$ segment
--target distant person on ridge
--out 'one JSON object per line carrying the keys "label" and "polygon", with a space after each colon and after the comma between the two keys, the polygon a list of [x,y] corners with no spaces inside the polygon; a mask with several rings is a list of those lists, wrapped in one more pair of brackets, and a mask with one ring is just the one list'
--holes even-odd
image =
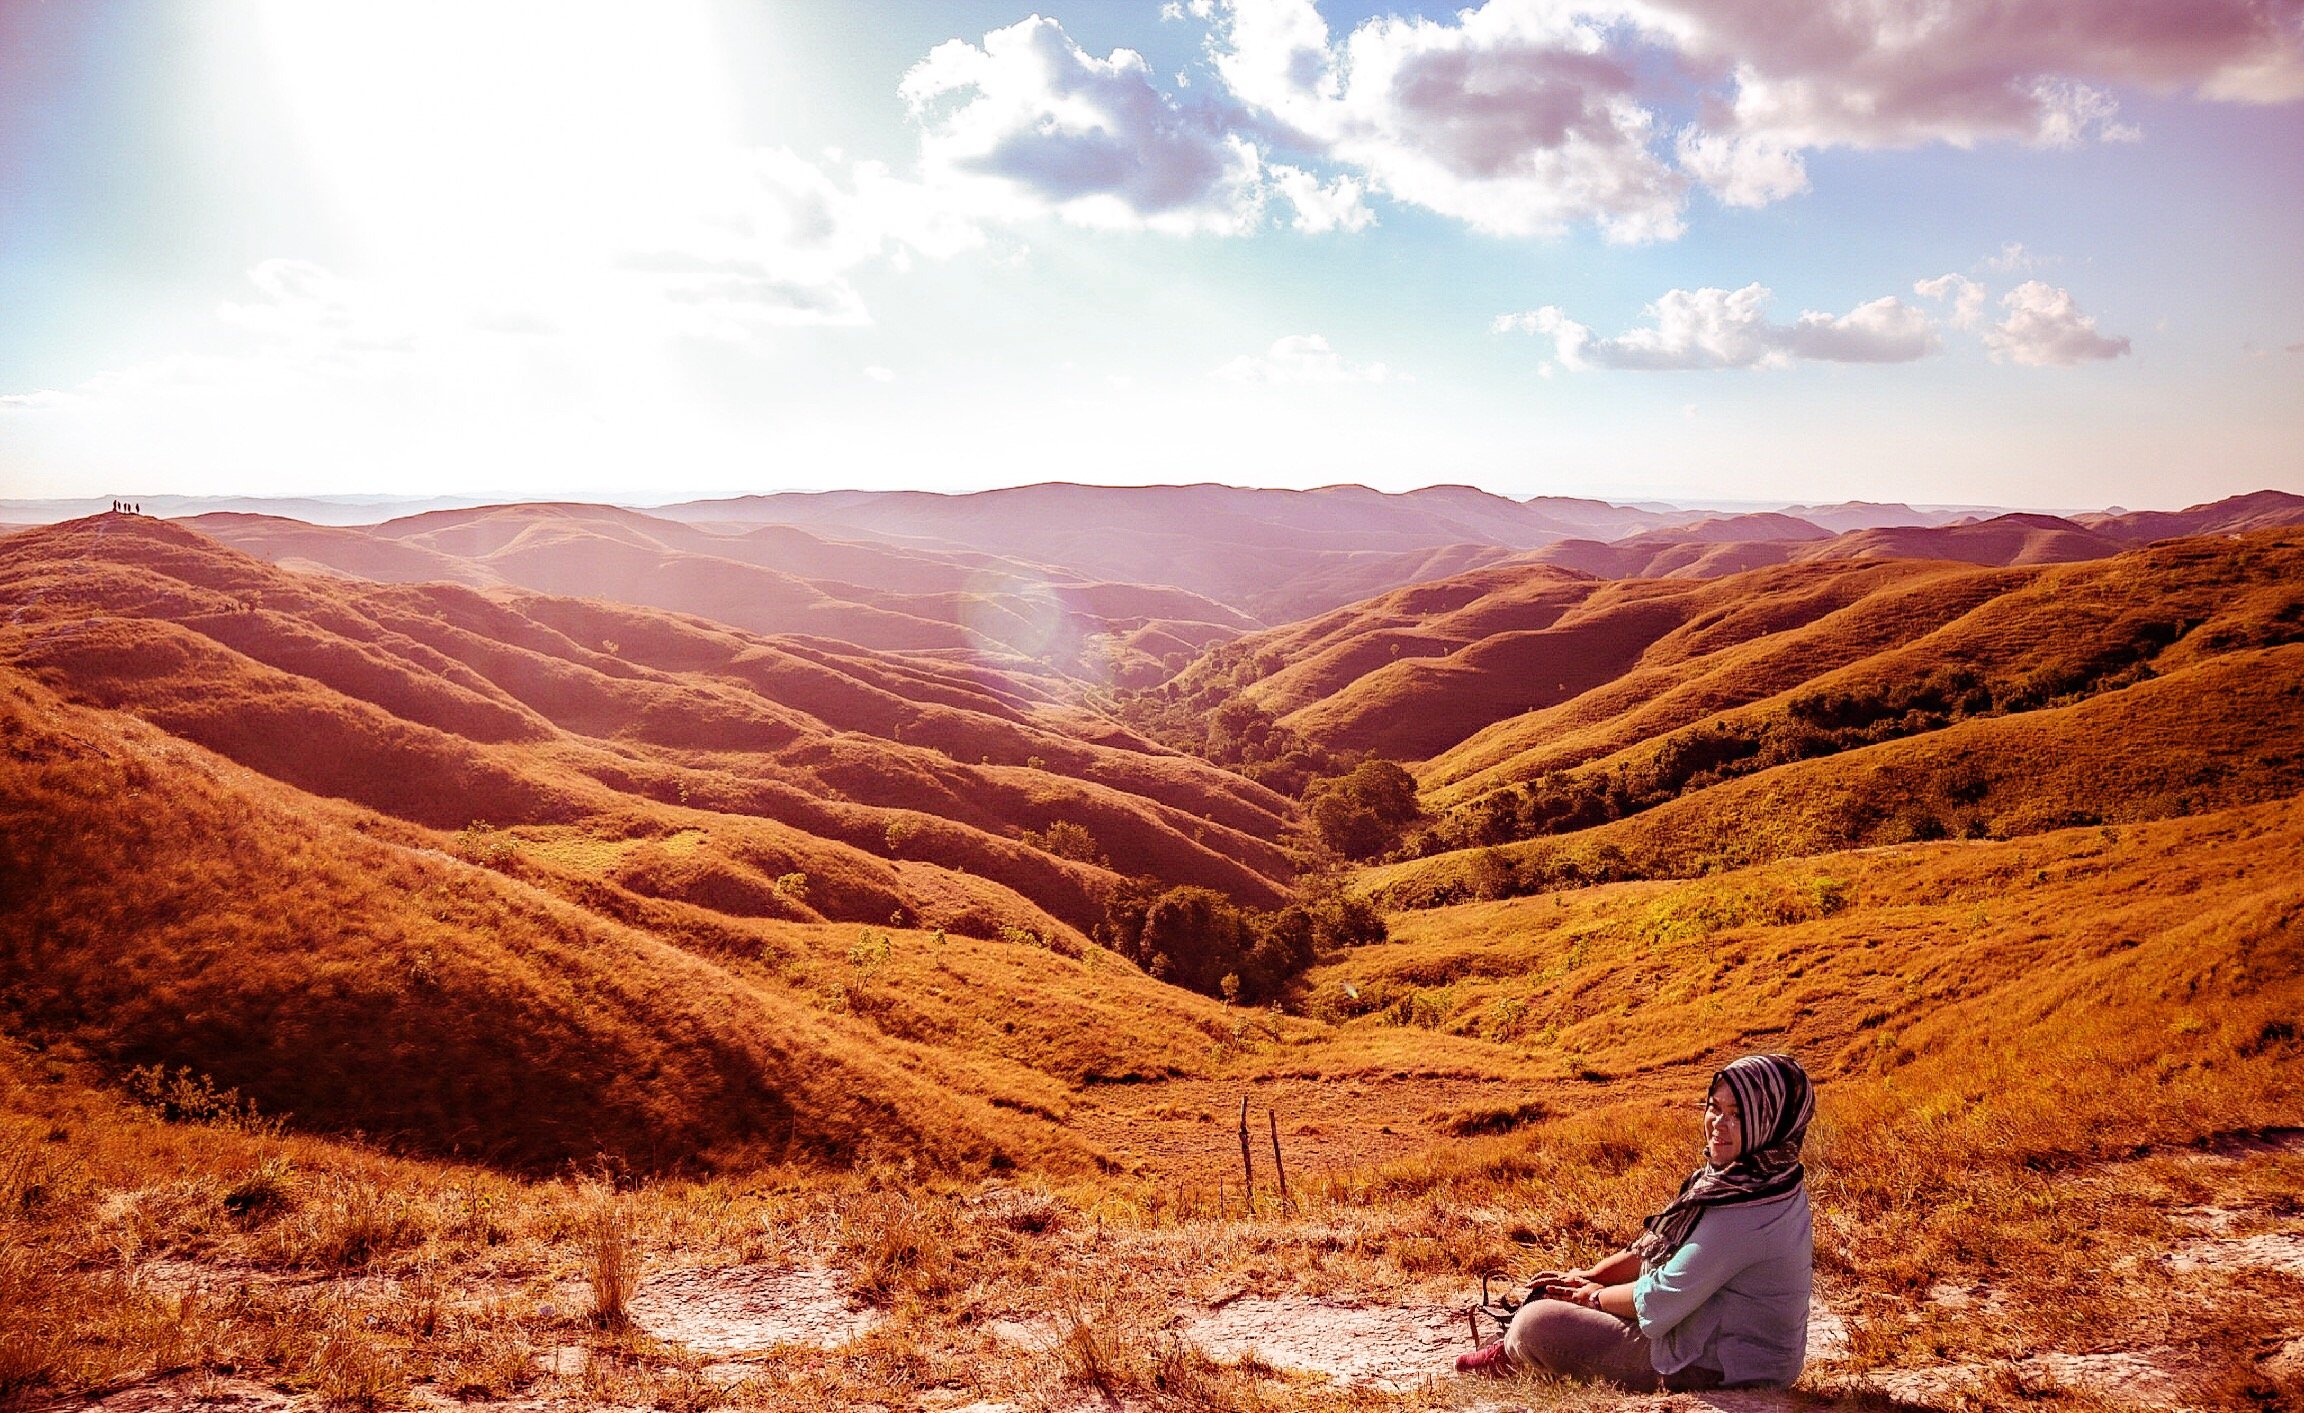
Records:
{"label": "distant person on ridge", "polygon": [[1496,1374],[1526,1369],[1611,1382],[1639,1391],[1792,1384],[1803,1367],[1812,1280],[1812,1226],[1799,1150],[1814,1109],[1813,1087],[1803,1068],[1787,1054],[1742,1057],[1716,1073],[1705,1104],[1706,1160],[1627,1249],[1581,1270],[1540,1272],[1500,1342],[1457,1359],[1458,1372]]}

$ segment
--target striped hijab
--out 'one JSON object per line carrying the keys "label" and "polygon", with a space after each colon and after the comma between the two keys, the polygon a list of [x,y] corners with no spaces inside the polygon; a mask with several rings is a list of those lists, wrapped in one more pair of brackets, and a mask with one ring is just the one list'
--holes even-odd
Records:
{"label": "striped hijab", "polygon": [[1735,1097],[1741,1118],[1739,1151],[1726,1165],[1715,1167],[1708,1161],[1694,1170],[1670,1205],[1644,1221],[1645,1230],[1630,1247],[1650,1268],[1668,1258],[1686,1239],[1706,1207],[1761,1202],[1786,1196],[1801,1186],[1806,1176],[1798,1154],[1814,1109],[1814,1087],[1802,1067],[1788,1054],[1765,1054],[1739,1058],[1715,1074],[1714,1083],[1725,1083]]}

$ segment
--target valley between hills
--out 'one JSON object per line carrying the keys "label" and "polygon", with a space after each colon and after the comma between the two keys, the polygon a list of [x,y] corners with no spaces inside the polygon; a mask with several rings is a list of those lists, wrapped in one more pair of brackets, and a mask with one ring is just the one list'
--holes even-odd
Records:
{"label": "valley between hills", "polygon": [[[2270,491],[2182,511],[1994,518],[1865,505],[1719,515],[1476,492],[1035,486],[963,497],[837,492],[634,509],[559,503],[441,509],[359,526],[193,506],[11,526],[0,553],[0,1403],[142,1412],[195,1407],[1120,1409],[2284,1407],[2304,1392],[2304,499]],[[1823,1096],[1808,1146],[1820,1279],[1807,1374],[1792,1392],[1638,1397],[1449,1375],[1481,1276],[1592,1260],[1671,1196],[1698,1150],[1695,1105],[1715,1068],[1757,1049],[1800,1055]]]}

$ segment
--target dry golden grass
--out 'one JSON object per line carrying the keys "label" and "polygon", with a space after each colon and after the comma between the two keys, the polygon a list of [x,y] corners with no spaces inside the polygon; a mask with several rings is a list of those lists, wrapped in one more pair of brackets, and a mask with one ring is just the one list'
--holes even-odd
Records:
{"label": "dry golden grass", "polygon": [[1414,585],[1317,618],[1239,639],[1177,678],[1181,692],[1227,677],[1314,745],[1416,760],[1434,803],[1454,806],[1489,790],[1599,761],[1736,709],[1782,712],[1781,696],[1805,685],[1857,697],[1964,671],[2008,702],[2102,689],[2104,681],[2166,649],[2175,663],[2193,654],[2294,640],[2304,541],[2293,528],[2160,544],[2113,558],[2047,568],[1986,569],[1917,560],[1817,562],[1760,569],[1719,580],[1574,581],[1545,566],[1494,566],[1445,582]]}
{"label": "dry golden grass", "polygon": [[[130,722],[68,707],[35,688],[13,683],[0,698],[0,731],[14,757],[0,781],[10,907],[0,917],[0,966],[15,1026],[82,1046],[112,1064],[183,1063],[310,1127],[361,1130],[385,1142],[533,1167],[609,1153],[638,1168],[882,1151],[974,1165],[1089,1161],[1048,1119],[1050,1081],[989,1040],[982,1053],[922,1049],[871,1024],[873,955],[933,950],[931,937],[821,927],[763,933],[717,923],[718,962],[426,845],[424,838],[347,807],[321,806]],[[1052,974],[1077,973],[1082,962],[1035,948],[985,943]],[[1107,958],[1111,986],[1155,989],[1131,968]]]}
{"label": "dry golden grass", "polygon": [[[1795,695],[1873,701],[1925,696],[1932,684],[1943,705],[1982,693],[1985,710],[2019,710],[2112,689],[2222,653],[2295,642],[2304,614],[2304,538],[2292,529],[2158,544],[2111,559],[2047,569],[1974,570],[1920,563],[1796,567],[1707,584],[1717,605],[1643,654],[1639,667],[1597,691],[1472,735],[1421,768],[1436,803],[1455,806],[1499,786],[1604,763],[1607,768],[1701,725],[1763,723],[1782,717]],[[1866,589],[1840,605],[1813,596],[1833,584]],[[1785,575],[1818,575],[1837,571],[1800,593]],[[1804,602],[1829,611],[1788,620],[1785,610]]]}
{"label": "dry golden grass", "polygon": [[918,903],[899,864],[990,882],[1025,899],[1041,921],[1084,929],[1101,916],[1093,894],[1115,874],[1032,847],[1025,837],[1062,821],[1087,828],[1115,869],[1226,889],[1261,905],[1281,897],[1288,802],[1238,777],[1186,758],[1152,754],[1111,727],[1058,702],[1031,677],[808,640],[764,640],[716,623],[614,605],[526,596],[505,599],[450,585],[365,585],[285,572],[166,523],[108,517],[25,533],[0,548],[0,597],[16,605],[0,656],[82,702],[128,711],[276,780],[450,831],[474,822],[573,831],[636,815],[735,816],[754,861],[672,865],[636,876],[649,891],[758,902],[746,868],[811,875],[817,915],[876,923]]}
{"label": "dry golden grass", "polygon": [[1554,706],[1498,720],[1418,767],[1431,804],[1452,807],[1493,789],[1582,764],[1794,688],[1809,679],[1928,636],[2005,591],[2022,576],[1943,565],[1896,563],[1886,565],[1813,567],[1742,579],[1733,587],[1765,590],[1744,596],[1707,597],[1705,609],[1657,639],[1632,670]]}
{"label": "dry golden grass", "polygon": [[1366,872],[1355,884],[1391,907],[1535,891],[1577,878],[1669,878],[1853,848],[1943,837],[2008,838],[2081,823],[2136,823],[2283,797],[2304,787],[2304,645],[2218,654],[2171,667],[2164,675],[2063,707],[1969,720],[1917,736],[1784,765],[1695,790],[1615,822],[1488,849],[1460,850]]}
{"label": "dry golden grass", "polygon": [[[1786,636],[1810,639],[1810,651],[1795,670],[1811,673],[1834,663],[1814,656],[1819,647],[1844,661],[1882,646],[1881,633],[1927,632],[1957,608],[1961,572],[1942,565],[1903,562],[1779,567],[1715,581],[1589,581],[1538,566],[1496,567],[1443,584],[1417,585],[1314,621],[1240,639],[1223,656],[1287,664],[1250,690],[1286,710],[1285,724],[1318,744],[1414,760],[1440,756],[1498,722],[1498,731],[1574,714],[1587,693],[1620,696],[1628,705],[1709,675],[1715,692],[1738,679],[1708,670],[1739,658],[1767,658]],[[1687,659],[1708,654],[1718,661],[1691,665]],[[1611,685],[1643,672],[1624,689]]]}
{"label": "dry golden grass", "polygon": [[[2209,1207],[2234,1214],[2234,1234],[2287,1229],[2304,1153],[2232,1137],[2303,1124],[2304,896],[2289,864],[2304,841],[2304,804],[2288,802],[2194,819],[1989,844],[1940,844],[1401,916],[1396,937],[1316,973],[1313,994],[1391,995],[1376,1011],[1338,1024],[1285,1020],[1235,1038],[1195,1077],[1050,1092],[1078,1125],[1122,1101],[1132,1129],[1177,1135],[1140,1173],[1021,1175],[989,1186],[891,1162],[838,1172],[767,1168],[607,1191],[594,1178],[522,1181],[480,1169],[399,1160],[247,1124],[159,1123],[84,1085],[80,1065],[9,1051],[0,1067],[0,1199],[19,1391],[102,1388],[176,1369],[235,1373],[376,1407],[437,1395],[779,1408],[862,1398],[1117,1399],[1237,1410],[1432,1406],[1416,1398],[1341,1388],[1253,1360],[1216,1360],[1164,1329],[1170,1316],[1248,1289],[1346,1301],[1461,1300],[1469,1273],[1579,1259],[1626,1237],[1684,1173],[1695,1143],[1692,1101],[1708,1068],[1741,1049],[1792,1047],[1819,1073],[1826,1099],[1812,1148],[1821,1271],[1830,1305],[1854,1320],[1849,1359],[1815,1373],[1820,1390],[1951,1362],[1984,1369],[1965,1406],[2002,1406],[2055,1386],[2041,1366],[1990,1363],[2048,1350],[2147,1350],[2206,1407],[2261,1407],[2263,1340],[2304,1306],[2292,1277],[2174,1270],[2160,1258],[2186,1238],[2170,1213]],[[728,1370],[591,1314],[631,1303],[652,1273],[758,1263],[829,1267],[884,1324],[837,1351],[792,1347]],[[1255,1218],[1219,1215],[1208,1188],[1235,1156],[1230,1103],[1244,1089],[1282,1109],[1293,1203],[1280,1206],[1263,1169]],[[1406,1145],[1356,1165],[1309,1162],[1318,1126],[1364,1106]],[[1507,1106],[1441,1100],[1469,1090],[1517,1097],[1506,1131],[1469,1136]],[[1598,1407],[1590,1393],[1530,1385],[1538,1406]],[[1032,948],[970,949],[986,958],[1048,956]]]}
{"label": "dry golden grass", "polygon": [[[2296,591],[2285,538],[2153,550],[2218,604],[2126,687],[1727,783],[1634,819],[1665,867],[1701,845],[1718,872],[1393,915],[1393,942],[1326,959],[1283,1013],[1232,1008],[1156,984],[1049,914],[1078,861],[1015,864],[1017,883],[723,809],[765,785],[675,734],[736,719],[686,715],[732,664],[721,629],[660,618],[645,670],[564,646],[625,611],[559,601],[521,613],[478,595],[342,593],[163,535],[101,586],[153,597],[113,624],[60,614],[9,629],[8,653],[94,701],[135,698],[134,713],[91,707],[16,669],[0,676],[0,1002],[0,1401],[74,1399],[128,1385],[245,1379],[349,1408],[518,1400],[547,1407],[1124,1406],[1296,1410],[1456,1406],[1481,1389],[1386,1394],[1203,1349],[1170,1321],[1253,1292],[1376,1306],[1464,1300],[1478,1272],[1589,1259],[1665,1200],[1695,1154],[1694,1100],[1711,1068],[1745,1049],[1794,1049],[1824,1083],[1811,1154],[1825,1301],[1851,1322],[1849,1354],[1811,1374],[1815,1393],[1972,1366],[1973,1389],[1929,1395],[1937,1404],[2113,1406],[2029,1354],[2136,1353],[2198,1407],[2261,1408],[2304,1392],[2272,1355],[2304,1318],[2304,1281],[2277,1271],[2173,1264],[2204,1211],[2235,1238],[2294,1233],[2304,1120],[2304,801],[2294,797],[2296,647],[2277,643]],[[194,624],[206,594],[301,595],[281,609],[314,672],[376,675],[345,719],[443,712],[545,737],[471,748],[574,813],[436,830],[302,792],[154,726],[228,648]],[[844,1341],[707,1354],[661,1316],[687,1276],[732,1270],[833,1273]],[[1831,852],[1830,801],[1924,794],[1963,750],[1993,807],[2045,829],[2061,808],[2135,820],[2000,839]],[[1077,718],[1058,733],[1075,786],[1026,761],[974,768],[971,788],[1074,803],[1110,764]],[[346,616],[388,611],[413,643],[419,608],[499,646],[407,673],[437,647],[344,655]],[[957,693],[969,720],[1052,720],[1002,682],[883,662],[882,695]],[[1820,598],[1686,627],[1670,650],[1693,661],[1835,613]],[[1029,847],[919,811],[856,807],[857,831],[907,820],[934,849]],[[1201,797],[1253,815],[1259,796],[1170,761],[1137,802]],[[777,646],[776,671],[847,692],[868,674],[832,645]],[[2069,580],[2056,603],[2081,625],[2129,623],[2133,588]],[[588,691],[642,713],[629,738],[573,737],[530,699],[611,715]],[[235,675],[246,704],[311,697],[299,669]],[[819,784],[894,740],[806,745]],[[1235,1116],[1246,1093],[1256,1127],[1254,1199],[1240,1191]],[[1530,1383],[1511,1394],[1534,1407],[1610,1407],[1591,1392]],[[2038,625],[2037,606],[1979,621],[2014,644]],[[1265,1160],[1266,1111],[1290,1162],[1285,1204]],[[543,684],[580,667],[601,679],[558,698]],[[1973,583],[1937,568],[1905,585]]]}

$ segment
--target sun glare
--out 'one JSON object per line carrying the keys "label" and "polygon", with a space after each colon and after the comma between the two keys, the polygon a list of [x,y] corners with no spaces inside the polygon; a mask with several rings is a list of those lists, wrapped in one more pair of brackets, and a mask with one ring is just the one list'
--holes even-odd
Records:
{"label": "sun glare", "polygon": [[260,9],[265,51],[289,122],[365,257],[389,267],[414,267],[437,276],[500,277],[505,271],[596,264],[619,249],[733,140],[731,93],[710,10],[699,3],[667,3],[641,9],[598,3],[448,3],[444,0],[321,6],[270,0]]}

